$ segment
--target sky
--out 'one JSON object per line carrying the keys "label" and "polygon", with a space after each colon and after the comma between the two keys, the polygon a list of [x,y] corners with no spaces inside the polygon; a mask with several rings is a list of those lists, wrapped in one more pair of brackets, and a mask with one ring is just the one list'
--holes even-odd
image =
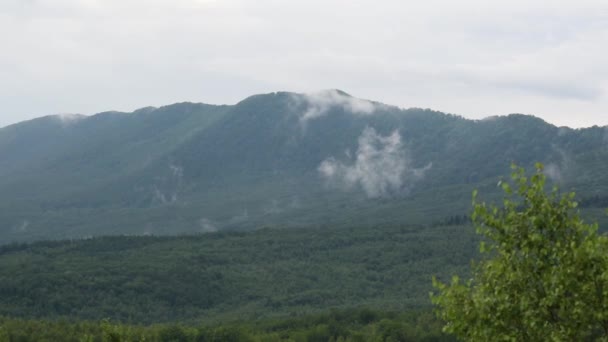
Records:
{"label": "sky", "polygon": [[219,104],[233,104],[251,95],[279,91],[313,92],[325,89],[340,89],[354,96],[404,107],[430,108],[475,119],[512,113],[532,114],[558,126],[583,127],[608,124],[608,2],[604,0],[511,0],[507,1],[443,0],[410,1],[405,0],[0,0],[0,127],[39,116],[69,113],[91,114],[110,110],[129,111],[148,106],[157,106],[186,101]]}

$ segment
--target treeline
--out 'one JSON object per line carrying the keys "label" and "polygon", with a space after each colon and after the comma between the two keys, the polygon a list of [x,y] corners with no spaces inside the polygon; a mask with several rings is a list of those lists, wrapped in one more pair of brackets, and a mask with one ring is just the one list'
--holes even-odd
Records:
{"label": "treeline", "polygon": [[101,342],[136,341],[191,342],[271,342],[276,341],[317,342],[359,341],[363,342],[386,341],[417,341],[428,342],[455,341],[441,332],[441,324],[429,311],[402,313],[377,311],[364,308],[363,309],[335,310],[326,313],[296,318],[233,323],[213,326],[202,325],[160,324],[146,326],[117,324],[107,320],[95,322],[80,322],[37,320],[23,320],[0,318],[0,340],[27,342],[32,341]]}
{"label": "treeline", "polygon": [[195,323],[197,319],[212,322],[288,317],[319,313],[332,308],[349,308],[363,306],[377,309],[402,311],[430,307],[428,295],[433,274],[444,279],[455,273],[466,274],[469,263],[477,254],[476,239],[470,226],[408,227],[391,227],[328,229],[268,230],[245,233],[223,233],[178,237],[111,237],[74,241],[46,242],[10,245],[0,248],[0,315],[28,319],[64,319],[95,321],[108,318],[113,321],[134,324],[149,324],[161,322]]}

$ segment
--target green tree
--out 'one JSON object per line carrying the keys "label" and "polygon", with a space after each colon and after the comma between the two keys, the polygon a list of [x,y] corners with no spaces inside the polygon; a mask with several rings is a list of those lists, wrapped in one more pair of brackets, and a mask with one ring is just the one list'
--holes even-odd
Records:
{"label": "green tree", "polygon": [[557,188],[547,194],[542,164],[536,164],[536,173],[528,177],[523,169],[513,165],[512,183],[501,183],[506,194],[502,208],[477,202],[476,191],[473,195],[473,220],[478,234],[482,235],[480,246],[482,260],[473,265],[472,278],[464,283],[455,275],[448,285],[433,279],[436,292],[431,294],[431,299],[437,307],[437,315],[446,322],[444,331],[455,335],[460,339],[468,341],[578,341],[591,340],[608,341],[608,238],[597,233],[597,224],[590,225],[583,222],[576,209],[577,204],[574,200],[574,193],[560,194]]}

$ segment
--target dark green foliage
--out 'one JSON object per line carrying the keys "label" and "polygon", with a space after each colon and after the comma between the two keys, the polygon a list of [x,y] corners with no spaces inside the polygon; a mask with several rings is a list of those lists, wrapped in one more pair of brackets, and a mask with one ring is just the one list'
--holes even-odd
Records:
{"label": "dark green foliage", "polygon": [[[373,311],[369,309],[351,309],[287,319],[227,323],[220,325],[164,325],[138,326],[117,324],[109,321],[93,322],[79,322],[9,319],[0,317],[0,341],[91,341],[108,342],[121,341],[203,342],[263,342],[274,341],[311,342],[315,341],[326,342],[348,341],[353,342],[385,342],[402,341],[449,342],[455,340],[441,332],[441,324],[428,312],[422,311],[418,312],[400,313],[381,311]],[[359,320],[359,316],[371,314],[374,319]]]}
{"label": "dark green foliage", "polygon": [[[0,247],[0,315],[29,318],[111,319],[126,322],[143,323],[191,320],[203,318],[207,321],[280,316],[318,312],[333,307],[350,307],[364,305],[377,308],[402,310],[429,306],[426,295],[430,289],[429,280],[432,274],[449,274],[456,271],[463,272],[475,252],[476,239],[462,226],[422,227],[380,227],[372,228],[277,230],[267,229],[246,233],[219,233],[187,237],[109,237],[84,240],[10,245]],[[375,320],[373,313],[361,312],[362,320]]]}

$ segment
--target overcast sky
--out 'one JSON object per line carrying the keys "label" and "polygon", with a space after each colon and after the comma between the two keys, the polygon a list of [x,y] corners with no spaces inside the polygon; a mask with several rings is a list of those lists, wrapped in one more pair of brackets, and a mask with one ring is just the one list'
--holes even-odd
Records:
{"label": "overcast sky", "polygon": [[300,92],[337,88],[356,96],[399,106],[428,108],[475,118],[512,113],[534,114],[554,124],[575,127],[608,125],[608,2],[604,0],[561,1],[557,0],[460,1],[350,0],[61,0],[0,0],[0,126],[47,114],[64,113],[91,114],[108,110],[130,111],[149,105],[157,106],[186,101],[231,105],[252,94],[284,90]]}

